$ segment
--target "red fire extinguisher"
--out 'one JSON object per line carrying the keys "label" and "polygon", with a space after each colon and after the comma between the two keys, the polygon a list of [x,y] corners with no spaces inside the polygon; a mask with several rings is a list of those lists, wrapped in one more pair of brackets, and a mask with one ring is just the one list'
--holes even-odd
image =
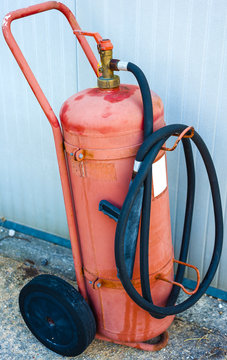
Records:
{"label": "red fire extinguisher", "polygon": [[[79,292],[66,282],[56,276],[40,275],[30,281],[21,291],[19,298],[20,311],[31,332],[46,346],[59,354],[72,356],[82,353],[95,337],[101,339],[149,351],[159,350],[167,344],[168,338],[167,329],[177,313],[184,311],[197,302],[205,292],[214,277],[221,255],[223,232],[222,210],[218,182],[213,162],[205,144],[197,132],[190,126],[179,124],[165,126],[163,105],[159,96],[150,90],[144,74],[135,64],[120,61],[112,58],[113,45],[109,39],[104,39],[97,33],[84,32],[79,27],[74,16],[66,6],[58,2],[50,1],[41,4],[14,11],[5,16],[3,23],[4,37],[49,121],[53,132],[63,192]],[[97,77],[98,87],[82,91],[70,97],[62,106],[60,113],[61,126],[11,33],[11,21],[56,8],[64,14],[84,51]],[[196,145],[204,161],[210,183],[213,201],[216,229],[213,256],[208,270],[201,284],[198,268],[186,263],[189,244],[195,191],[195,175],[191,141]],[[166,152],[174,150],[181,139],[183,144],[187,170],[188,187],[183,235],[179,261],[174,258],[171,235],[168,187],[166,167]],[[185,266],[193,268],[197,275],[197,285],[193,291],[188,291],[182,284]],[[139,86],[121,85],[119,77],[113,71],[130,71],[136,78]],[[101,60],[100,67],[84,35],[94,37]],[[182,303],[175,305],[181,288],[191,296]],[[171,150],[164,145],[170,136],[178,136]],[[159,341],[152,345],[144,342],[160,335]],[[174,278],[173,262],[179,264]]]}

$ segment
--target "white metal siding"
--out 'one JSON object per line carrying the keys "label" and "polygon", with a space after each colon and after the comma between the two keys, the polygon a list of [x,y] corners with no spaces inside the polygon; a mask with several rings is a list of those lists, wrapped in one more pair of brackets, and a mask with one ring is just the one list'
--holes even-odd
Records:
{"label": "white metal siding", "polygon": [[[227,132],[227,0],[212,1],[196,0],[119,0],[114,2],[101,0],[68,1],[64,2],[76,13],[77,19],[82,29],[98,32],[105,38],[110,38],[114,45],[114,56],[122,60],[135,62],[144,70],[152,89],[160,95],[164,103],[167,124],[178,122],[193,125],[205,140],[215,162],[221,190],[225,225],[227,221],[227,163],[225,155]],[[59,178],[50,127],[5,44],[1,40],[0,93],[0,105],[2,110],[0,139],[1,153],[1,174],[0,185],[1,191],[0,214],[11,220],[63,236],[68,236]],[[18,40],[54,109],[58,113],[62,102],[75,91],[96,85],[94,75],[79,45],[75,45],[75,41],[65,20],[61,14],[51,12],[15,22],[13,28]],[[200,157],[196,153],[195,158],[197,178],[195,211],[193,221],[189,261],[206,271],[211,255],[214,235],[213,208],[207,179]],[[177,256],[179,251],[182,229],[185,201],[185,169],[182,149],[168,155],[168,166],[173,237]],[[213,284],[221,289],[227,290],[227,262],[223,261],[227,253],[227,241],[225,233],[223,254],[221,264]],[[39,2],[21,0],[11,2],[4,0],[0,6],[1,16],[11,10]],[[135,83],[131,74],[121,73],[121,82]],[[91,40],[92,48],[96,51],[95,42]],[[194,278],[194,274],[190,272],[189,277]]]}

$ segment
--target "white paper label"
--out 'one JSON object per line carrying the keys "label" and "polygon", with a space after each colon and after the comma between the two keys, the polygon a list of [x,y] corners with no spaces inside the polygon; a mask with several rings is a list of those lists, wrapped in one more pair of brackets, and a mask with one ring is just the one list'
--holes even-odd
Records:
{"label": "white paper label", "polygon": [[159,160],[154,163],[153,162],[152,168],[153,188],[154,193],[154,197],[156,197],[160,194],[166,189],[167,185],[167,179],[166,168],[165,155],[163,155]]}

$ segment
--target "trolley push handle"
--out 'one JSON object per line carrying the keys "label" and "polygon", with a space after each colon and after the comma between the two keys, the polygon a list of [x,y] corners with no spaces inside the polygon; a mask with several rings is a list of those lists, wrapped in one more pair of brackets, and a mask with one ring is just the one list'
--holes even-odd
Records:
{"label": "trolley push handle", "polygon": [[77,33],[77,30],[81,30],[77,22],[75,17],[68,7],[61,3],[56,1],[49,1],[43,3],[16,10],[9,13],[4,17],[2,27],[3,34],[7,43],[17,62],[20,68],[28,82],[41,107],[42,108],[50,123],[53,128],[60,127],[58,120],[46,97],[40,87],[31,69],[28,64],[12,34],[11,29],[11,25],[12,21],[28,16],[55,9],[61,12],[67,19],[82,48],[90,63],[97,77],[98,62],[85,37],[81,33]]}
{"label": "trolley push handle", "polygon": [[3,34],[8,45],[20,68],[28,82],[32,90],[51,125],[54,138],[55,145],[59,169],[63,193],[67,219],[71,243],[77,281],[80,292],[85,299],[87,298],[87,294],[85,282],[83,275],[83,270],[81,252],[81,248],[77,229],[74,205],[71,194],[71,188],[70,183],[63,146],[63,138],[60,125],[56,116],[47,99],[39,85],[32,71],[29,66],[11,32],[11,25],[12,21],[28,16],[54,9],[60,11],[67,19],[80,44],[92,67],[96,75],[97,72],[98,63],[85,37],[81,34],[76,33],[76,30],[81,30],[72,12],[62,3],[55,1],[49,1],[35,5],[8,13],[3,20],[2,28]]}

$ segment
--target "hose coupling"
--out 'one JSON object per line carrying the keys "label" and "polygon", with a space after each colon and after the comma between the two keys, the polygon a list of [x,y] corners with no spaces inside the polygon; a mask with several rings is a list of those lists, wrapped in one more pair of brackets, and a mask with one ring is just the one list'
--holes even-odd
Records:
{"label": "hose coupling", "polygon": [[128,62],[117,60],[119,59],[112,59],[110,62],[110,68],[115,71],[128,71],[127,66],[128,66]]}

